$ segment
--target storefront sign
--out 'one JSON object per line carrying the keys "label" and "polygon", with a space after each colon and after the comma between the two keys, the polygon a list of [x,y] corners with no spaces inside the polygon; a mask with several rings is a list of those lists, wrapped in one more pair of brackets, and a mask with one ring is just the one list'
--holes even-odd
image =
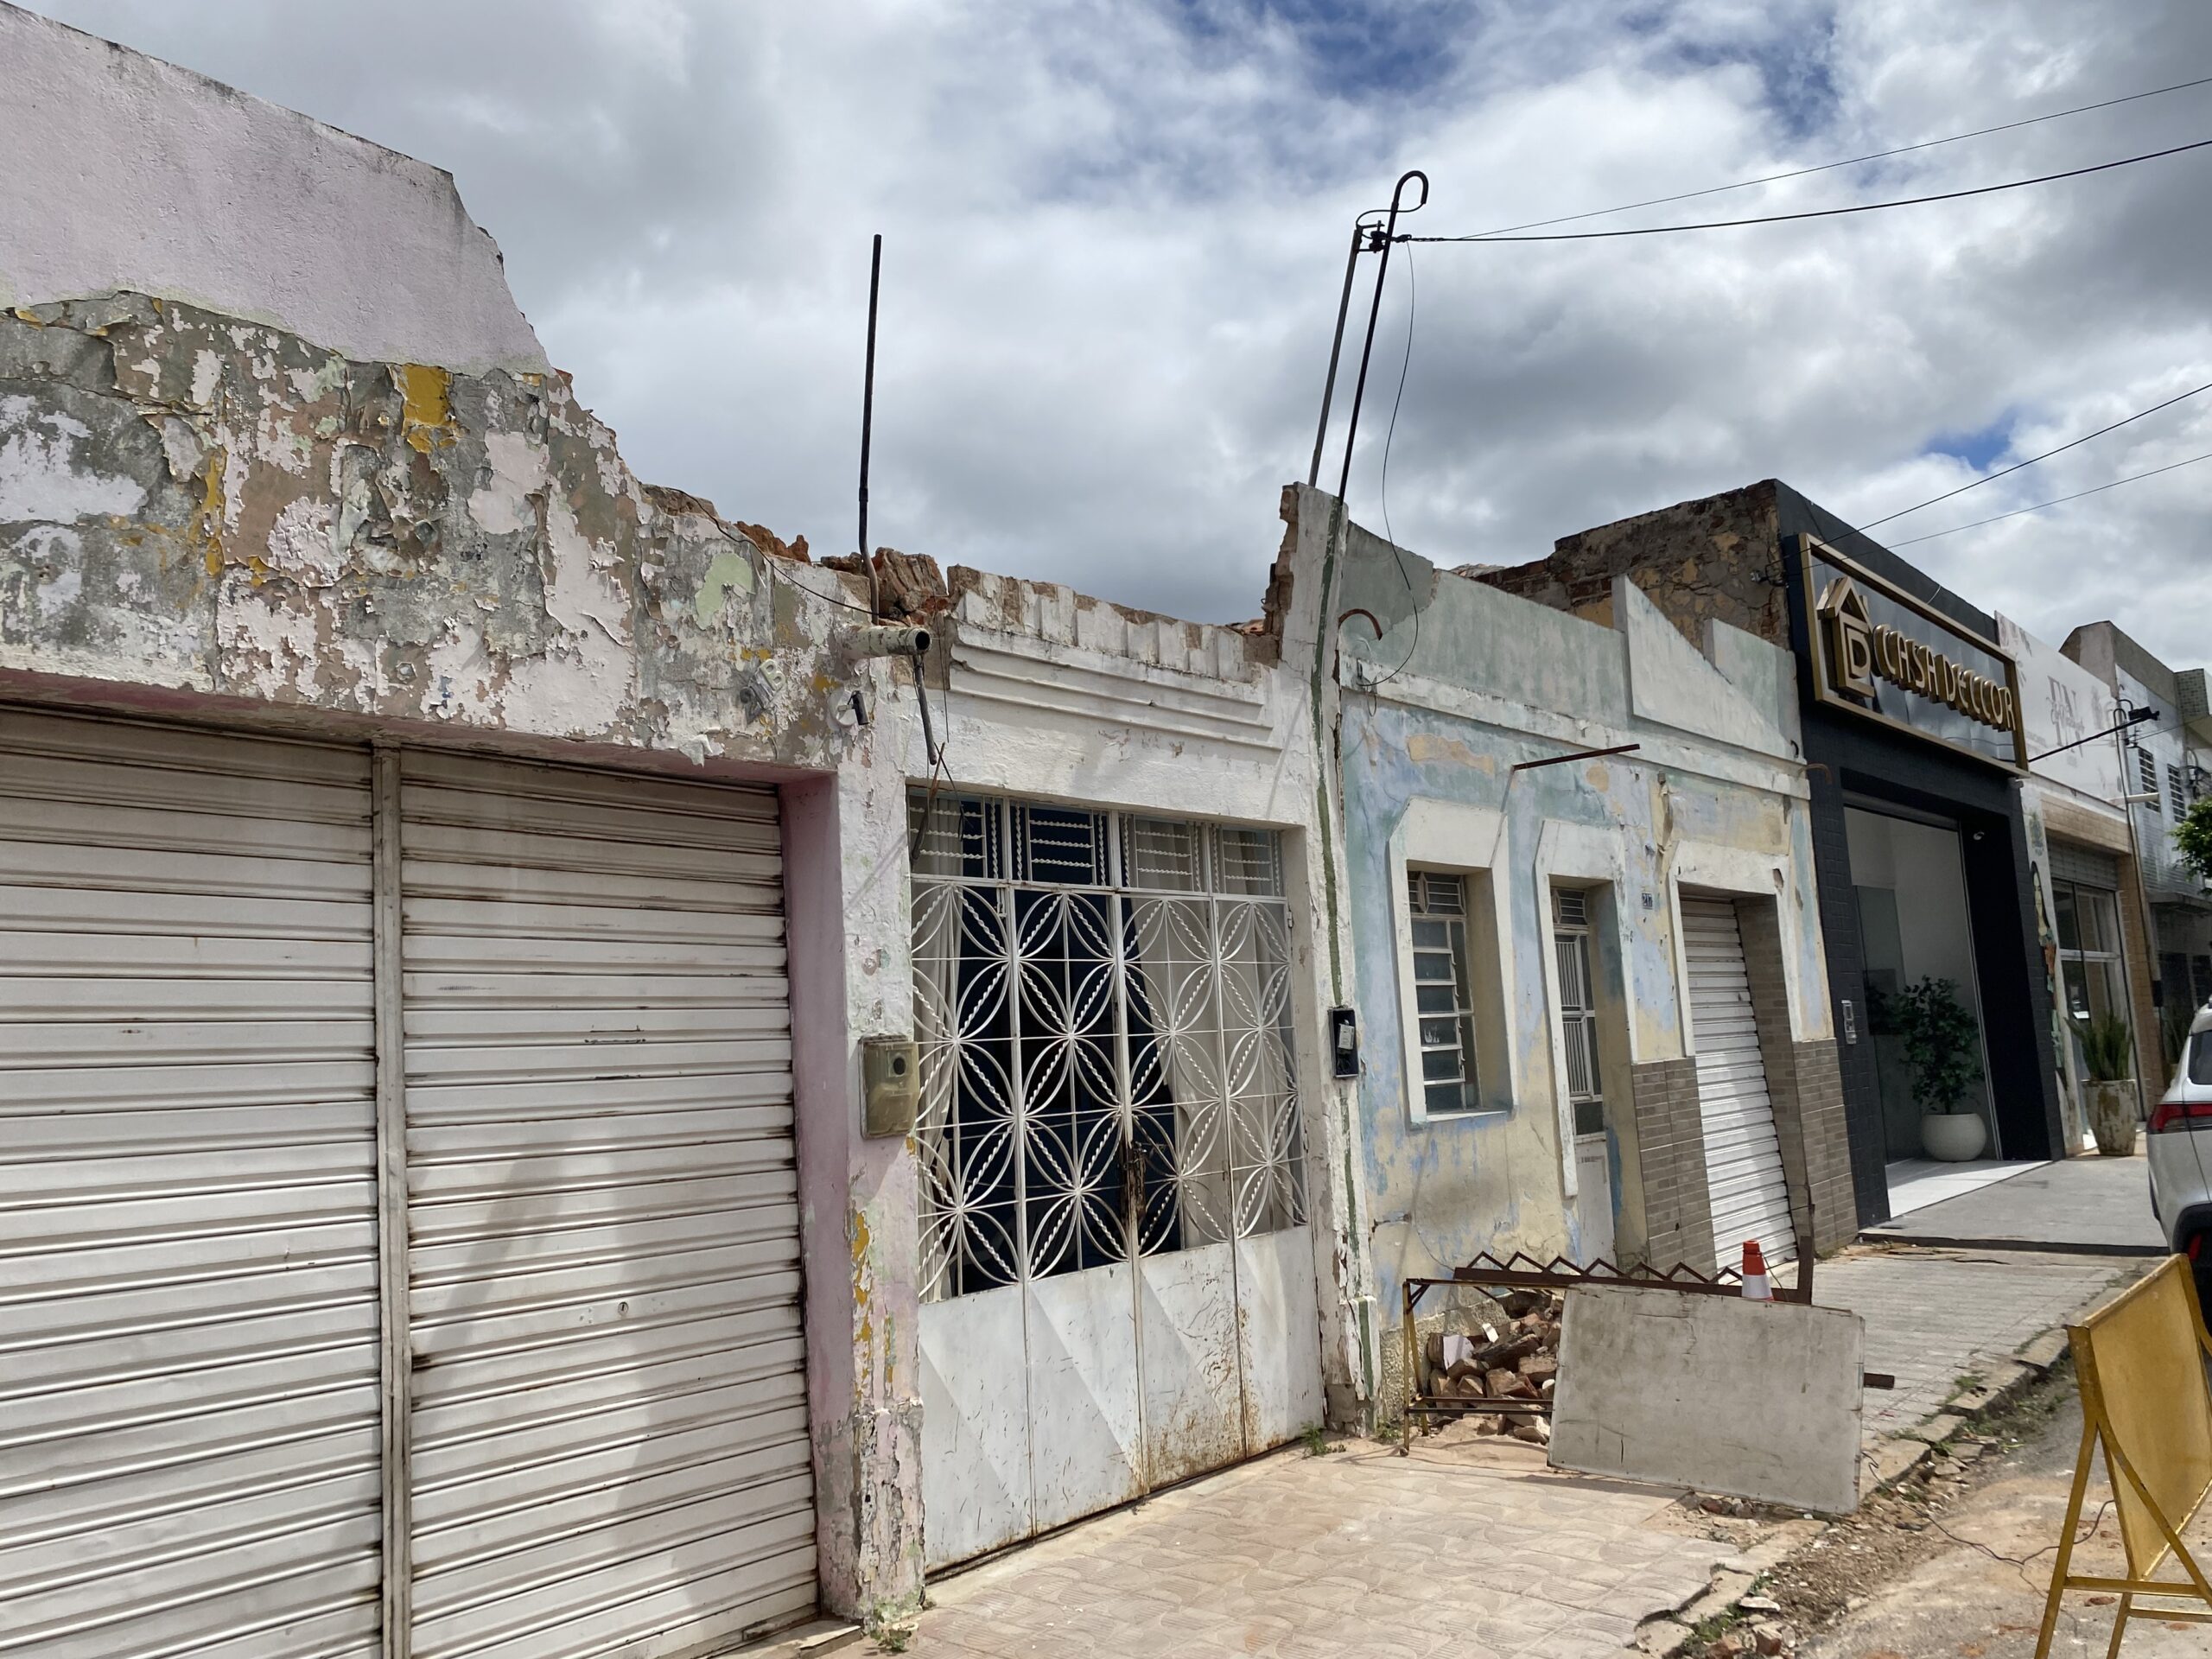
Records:
{"label": "storefront sign", "polygon": [[2024,767],[2025,755],[2015,664],[2002,650],[1811,537],[1800,537],[1816,693],[1821,699],[2004,766]]}

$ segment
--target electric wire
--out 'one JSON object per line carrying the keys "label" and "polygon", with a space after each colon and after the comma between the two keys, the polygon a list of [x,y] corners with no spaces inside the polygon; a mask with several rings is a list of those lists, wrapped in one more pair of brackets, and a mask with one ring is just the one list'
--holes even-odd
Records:
{"label": "electric wire", "polygon": [[1971,198],[2084,176],[2212,147],[2212,137],[2096,164],[1991,185],[1887,200],[1716,221],[1596,231],[1512,235],[1489,233],[1453,236],[1422,236],[1402,232],[1395,239],[1401,243],[1423,242],[1459,244],[1553,243],[1667,235],[1860,214],[1887,209]]}
{"label": "electric wire", "polygon": [[2212,84],[2211,75],[2125,96],[1830,162],[1780,172],[1726,184],[1605,208],[1500,227],[1467,238],[1476,240],[1700,198],[1803,177],[1957,143]]}
{"label": "electric wire", "polygon": [[[2057,1542],[2044,1546],[2021,1557],[2008,1555],[1986,1544],[1957,1534],[1931,1516],[1925,1517],[1928,1525],[1954,1542],[1978,1551],[1998,1562],[2012,1566],[2031,1591],[2040,1595],[2046,1586],[2037,1584],[2027,1570],[2037,1557],[2056,1551],[2063,1546]],[[2106,1514],[2113,1506],[2113,1500],[2108,1497],[2102,1503],[2087,1529],[2075,1535],[2072,1541],[2076,1548],[2095,1536],[2101,1529]]]}
{"label": "electric wire", "polygon": [[2210,451],[2182,461],[2118,479],[2096,486],[1977,521],[1918,537],[1885,543],[1891,549],[1904,547],[2034,512],[2212,459]]}
{"label": "electric wire", "polygon": [[2211,390],[2212,381],[2193,388],[2038,454],[1979,478],[1938,496],[1853,527],[1862,532],[1954,498],[2054,456]]}
{"label": "electric wire", "polygon": [[[870,607],[839,598],[798,583],[779,568],[782,563],[777,556],[756,547],[762,564],[772,581],[781,581],[799,595],[868,616],[871,621],[877,620]],[[718,526],[725,538],[741,546],[753,547],[752,542],[734,533],[725,526]]]}

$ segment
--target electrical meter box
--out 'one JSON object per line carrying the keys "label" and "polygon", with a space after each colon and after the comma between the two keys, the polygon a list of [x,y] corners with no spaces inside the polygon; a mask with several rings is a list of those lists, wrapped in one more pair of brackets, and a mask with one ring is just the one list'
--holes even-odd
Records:
{"label": "electrical meter box", "polygon": [[863,1133],[869,1137],[905,1136],[914,1132],[918,1104],[918,1069],[917,1045],[912,1038],[879,1037],[862,1040]]}

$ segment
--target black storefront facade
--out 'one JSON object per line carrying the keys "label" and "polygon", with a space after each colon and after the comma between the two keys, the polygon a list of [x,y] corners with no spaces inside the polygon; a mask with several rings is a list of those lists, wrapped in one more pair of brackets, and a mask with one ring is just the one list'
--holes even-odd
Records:
{"label": "black storefront facade", "polygon": [[1883,1015],[1884,1000],[1919,978],[1909,959],[1902,974],[1878,903],[1879,870],[1868,870],[1871,830],[1895,825],[1889,840],[1945,849],[1941,858],[1921,850],[1916,873],[1899,855],[1897,880],[1934,889],[1954,847],[1966,915],[1959,983],[1980,1026],[1982,1078],[1973,1103],[1989,1125],[1985,1157],[2046,1160],[2064,1154],[2046,976],[2019,787],[2026,763],[2011,663],[1996,645],[1996,620],[1794,492],[1777,486],[1777,529],[1812,793],[1816,879],[1862,1226],[1889,1217],[1885,1167],[1912,1159],[1910,1113],[1898,1110],[1910,1087]]}
{"label": "black storefront facade", "polygon": [[2064,1155],[2050,1001],[2019,787],[2026,766],[2013,666],[1996,645],[1997,620],[1783,483],[1769,480],[1564,537],[1547,560],[1484,574],[1481,580],[1578,613],[1609,619],[1615,581],[1633,580],[1693,641],[1705,645],[1714,622],[1741,628],[1793,653],[1812,804],[1815,868],[1860,1226],[1889,1218],[1889,1182],[1929,1155],[1923,1135],[1954,1141],[1953,1126],[1923,1124],[1897,1029],[1900,996],[1936,982],[1968,1010],[1978,1032],[1980,1075],[1962,1101],[1985,1126],[1982,1159],[2042,1160]]}

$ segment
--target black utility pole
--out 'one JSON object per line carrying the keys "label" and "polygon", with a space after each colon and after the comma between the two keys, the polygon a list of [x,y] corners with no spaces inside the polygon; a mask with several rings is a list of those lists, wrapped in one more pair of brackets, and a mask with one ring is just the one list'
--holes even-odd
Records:
{"label": "black utility pole", "polygon": [[862,423],[858,490],[858,550],[868,576],[871,620],[880,620],[881,609],[877,574],[868,544],[868,485],[872,431],[872,416],[882,236],[878,232],[873,238],[867,334]]}

